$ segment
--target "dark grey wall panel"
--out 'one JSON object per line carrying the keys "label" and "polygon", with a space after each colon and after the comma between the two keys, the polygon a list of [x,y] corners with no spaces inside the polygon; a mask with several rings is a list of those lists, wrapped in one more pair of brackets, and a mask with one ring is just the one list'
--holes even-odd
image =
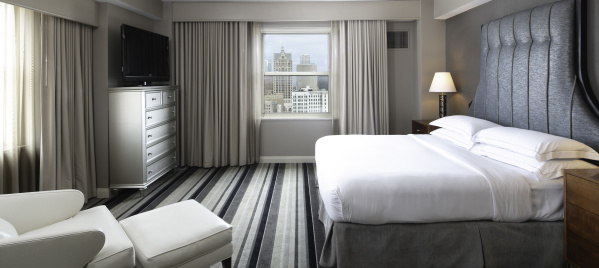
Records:
{"label": "dark grey wall panel", "polygon": [[[488,46],[488,40],[485,38],[479,38],[481,55],[480,56],[480,62],[479,66],[480,70],[480,74],[478,88],[479,88],[478,92],[474,98],[476,99],[474,107],[472,109],[473,113],[471,115],[475,116],[480,117],[485,115],[485,107],[486,91],[481,89],[486,85],[486,63],[488,56],[489,47]],[[488,25],[481,26],[481,36],[487,36]],[[451,77],[453,78],[455,84],[455,78]]]}
{"label": "dark grey wall panel", "polygon": [[[475,107],[483,100],[486,114],[474,114],[477,117],[500,123],[505,126],[513,126],[509,116],[517,117],[520,125],[524,118],[528,117],[528,126],[521,126],[525,128],[579,140],[599,150],[599,115],[594,113],[596,100],[590,95],[590,104],[583,100],[585,79],[578,80],[575,75],[579,73],[577,69],[579,42],[585,38],[577,36],[576,0],[561,0],[523,11],[514,16],[510,15],[491,21],[482,27],[489,29],[481,33],[481,51],[486,51],[486,58],[481,59],[481,66],[484,66],[484,83],[479,84],[477,94],[486,94],[486,98],[475,98],[474,103]],[[511,94],[529,98],[527,102],[516,102],[510,115]],[[528,69],[528,75],[525,80],[521,74],[513,72],[512,65],[519,69]],[[518,49],[514,49],[521,40],[523,44]],[[513,76],[518,83],[510,83]],[[495,106],[498,112],[494,114]],[[529,16],[528,22],[524,17]]]}
{"label": "dark grey wall panel", "polygon": [[[500,0],[492,1],[446,20],[446,58],[447,70],[451,73],[458,92],[449,95],[448,114],[468,114],[468,103],[473,100],[480,79],[481,67],[481,55],[485,55],[481,49],[481,25],[498,18],[541,5],[555,2],[555,0]],[[599,0],[587,0],[587,19],[588,57],[589,78],[595,94],[599,96]],[[521,82],[518,78],[529,76],[520,74],[527,71],[515,60],[513,81],[514,87]],[[529,121],[525,118],[519,118],[514,115],[514,126],[521,127]],[[526,53],[527,49],[525,43],[519,42],[515,51],[515,55],[519,53]],[[518,105],[523,96],[516,95],[520,93],[514,92],[514,106]],[[515,23],[527,20],[525,16],[520,17],[516,16]],[[478,114],[480,106],[475,109]]]}
{"label": "dark grey wall panel", "polygon": [[575,43],[571,42],[575,37],[575,33],[566,29],[575,28],[575,20],[568,19],[568,14],[564,14],[566,9],[561,8],[562,3],[556,3],[553,8],[550,24],[550,33],[560,32],[560,35],[552,35],[549,56],[549,68],[551,75],[548,84],[548,109],[549,133],[556,135],[567,137],[570,135],[569,127],[570,127],[570,110],[562,107],[570,107],[571,93],[575,79],[575,74],[563,70],[575,70],[575,58],[570,56],[568,52],[576,49]]}
{"label": "dark grey wall panel", "polygon": [[529,73],[529,129],[544,132],[548,132],[547,115],[547,94],[549,71],[549,48],[550,44],[549,23],[549,14],[552,6],[547,5],[533,9],[531,15],[530,30],[533,42],[531,47]]}
{"label": "dark grey wall panel", "polygon": [[[519,113],[513,114],[513,126],[520,128],[529,128],[528,100],[529,66],[529,60],[532,42],[530,31],[519,31],[514,34],[516,42],[517,42],[514,53],[513,74],[512,78],[513,82],[513,106],[513,110],[522,111]],[[530,28],[530,16],[529,12],[520,12],[515,15],[514,22],[514,28]]]}
{"label": "dark grey wall panel", "polygon": [[498,111],[497,107],[498,97],[498,71],[500,51],[501,46],[499,30],[500,26],[500,21],[494,21],[489,23],[487,37],[489,50],[486,62],[486,83],[485,118],[490,121],[494,122],[498,122]]}
{"label": "dark grey wall panel", "polygon": [[500,36],[501,46],[498,73],[498,123],[502,125],[512,125],[512,89],[513,85],[512,80],[513,75],[514,53],[516,44],[514,34],[514,15],[502,18],[500,25]]}

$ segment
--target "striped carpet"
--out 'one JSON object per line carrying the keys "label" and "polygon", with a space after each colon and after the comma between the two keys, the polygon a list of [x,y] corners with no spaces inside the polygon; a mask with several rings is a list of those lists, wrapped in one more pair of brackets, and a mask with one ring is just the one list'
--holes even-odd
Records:
{"label": "striped carpet", "polygon": [[[117,196],[109,199],[90,199],[84,208],[106,205],[115,217],[119,220],[166,205],[189,199],[195,199],[233,226],[233,253],[232,262],[235,267],[317,267],[324,238],[323,224],[318,220],[318,194],[315,185],[315,173],[313,164],[257,164],[239,167],[205,168],[188,167],[171,172],[152,184],[143,192],[136,190],[121,190]],[[219,263],[212,267],[220,267]]]}

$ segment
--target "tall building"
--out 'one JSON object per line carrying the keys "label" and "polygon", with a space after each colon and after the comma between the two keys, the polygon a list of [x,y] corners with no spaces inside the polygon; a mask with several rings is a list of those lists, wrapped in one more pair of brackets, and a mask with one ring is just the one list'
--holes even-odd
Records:
{"label": "tall building", "polygon": [[[318,91],[319,89],[317,81],[317,76],[297,76],[297,88],[300,89],[308,87],[313,90]],[[305,54],[300,56],[300,64],[297,65],[297,72],[317,72],[317,64],[311,64],[310,56],[309,54]]]}
{"label": "tall building", "polygon": [[[284,103],[283,107],[286,112],[291,112],[291,100],[293,88],[293,80],[292,76],[273,76],[273,94],[283,94],[284,99]],[[292,53],[285,53],[283,46],[280,53],[274,53],[273,64],[273,72],[292,72]]]}
{"label": "tall building", "polygon": [[292,113],[328,113],[329,102],[328,95],[328,90],[316,91],[309,87],[299,89],[292,93]]}
{"label": "tall building", "polygon": [[308,54],[303,54],[302,56],[301,54],[300,60],[300,64],[310,64],[310,55]]}

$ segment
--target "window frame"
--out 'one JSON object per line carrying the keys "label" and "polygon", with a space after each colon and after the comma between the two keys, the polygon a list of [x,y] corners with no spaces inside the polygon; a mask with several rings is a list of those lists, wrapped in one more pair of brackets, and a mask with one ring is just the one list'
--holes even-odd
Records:
{"label": "window frame", "polygon": [[[328,39],[328,71],[324,72],[266,72],[263,64],[264,60],[261,59],[260,68],[261,80],[264,81],[266,76],[274,77],[275,76],[328,76],[328,98],[327,103],[328,107],[327,112],[319,113],[265,113],[265,88],[264,84],[262,85],[260,102],[262,119],[328,119],[332,118],[332,111],[331,100],[332,96],[331,83],[332,76],[331,69],[332,60],[331,27],[292,25],[280,27],[271,27],[263,25],[261,29],[262,46],[260,49],[262,55],[264,52],[264,39],[265,35],[270,34],[326,34]],[[261,56],[264,59],[264,55]]]}

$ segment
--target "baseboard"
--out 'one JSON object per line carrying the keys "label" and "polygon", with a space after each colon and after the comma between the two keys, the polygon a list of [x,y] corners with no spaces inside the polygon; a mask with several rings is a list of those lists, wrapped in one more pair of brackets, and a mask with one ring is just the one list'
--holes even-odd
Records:
{"label": "baseboard", "polygon": [[110,196],[110,189],[108,188],[97,188],[97,198],[109,198]]}
{"label": "baseboard", "polygon": [[315,157],[313,156],[261,156],[260,159],[260,163],[315,163]]}

